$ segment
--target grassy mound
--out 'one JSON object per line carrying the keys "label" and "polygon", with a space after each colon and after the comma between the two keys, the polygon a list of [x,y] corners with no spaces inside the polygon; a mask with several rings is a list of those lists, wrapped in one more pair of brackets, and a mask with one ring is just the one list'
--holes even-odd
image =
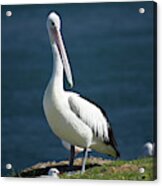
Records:
{"label": "grassy mound", "polygon": [[[81,158],[76,159],[74,165],[73,170],[70,170],[68,165],[68,161],[54,162],[39,163],[18,173],[13,173],[15,174],[11,176],[22,177],[38,177],[42,175],[47,175],[49,169],[54,167],[58,169],[60,172],[59,177],[65,179],[87,179],[108,180],[152,180],[156,179],[156,169],[154,161],[155,160],[151,157],[128,161],[120,160],[113,161],[109,160],[103,160],[105,159],[91,157],[87,161],[85,174],[80,174],[81,164]],[[140,172],[141,168],[143,168],[144,172]]]}

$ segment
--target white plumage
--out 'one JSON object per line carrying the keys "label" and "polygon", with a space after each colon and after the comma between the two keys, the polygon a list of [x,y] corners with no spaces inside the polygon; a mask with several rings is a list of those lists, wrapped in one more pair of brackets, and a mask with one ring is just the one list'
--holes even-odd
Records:
{"label": "white plumage", "polygon": [[99,152],[107,154],[115,157],[119,157],[119,153],[116,148],[116,143],[113,134],[112,129],[109,122],[98,107],[93,104],[80,96],[79,94],[72,92],[65,91],[63,87],[63,71],[64,69],[68,81],[71,86],[73,85],[71,69],[68,60],[66,53],[61,35],[60,28],[60,24],[61,25],[59,16],[55,13],[50,13],[47,20],[47,25],[48,31],[53,53],[53,72],[50,80],[45,92],[43,101],[43,105],[46,117],[51,128],[56,135],[63,140],[73,145],[81,147],[85,149],[85,156],[82,167],[82,173],[85,169],[85,162],[88,148],[91,148]]}
{"label": "white plumage", "polygon": [[106,118],[104,116],[99,108],[98,108],[93,104],[84,99],[78,95],[74,93],[70,93],[69,99],[69,103],[70,107],[75,114],[77,114],[78,117],[81,118],[84,123],[91,128],[92,132],[93,130],[94,134],[97,134],[98,132],[98,139],[103,140],[109,140],[108,131],[107,129],[108,125]]}

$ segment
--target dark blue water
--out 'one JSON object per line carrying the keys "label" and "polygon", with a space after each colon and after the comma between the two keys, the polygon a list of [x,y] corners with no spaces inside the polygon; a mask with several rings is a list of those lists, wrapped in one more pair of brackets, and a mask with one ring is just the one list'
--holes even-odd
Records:
{"label": "dark blue water", "polygon": [[[2,176],[7,173],[5,167],[6,163],[12,163],[15,170],[20,170],[41,161],[46,161],[67,159],[69,154],[62,146],[58,138],[55,137],[49,128],[43,112],[42,103],[43,94],[52,71],[52,55],[46,27],[46,19],[48,14],[51,10],[55,10],[61,15],[63,28],[62,29],[72,68],[75,81],[75,85],[74,90],[95,102],[103,108],[109,116],[121,154],[121,159],[131,159],[136,158],[140,155],[143,144],[147,141],[153,141],[153,123],[154,119],[153,114],[153,68],[154,64],[153,59],[153,2],[139,2],[137,3],[76,4],[48,5],[12,6],[2,6]],[[12,17],[5,17],[6,10],[10,10],[14,13]],[[138,9],[143,6],[146,10],[145,14],[139,14]],[[92,155],[107,157],[93,151]]]}

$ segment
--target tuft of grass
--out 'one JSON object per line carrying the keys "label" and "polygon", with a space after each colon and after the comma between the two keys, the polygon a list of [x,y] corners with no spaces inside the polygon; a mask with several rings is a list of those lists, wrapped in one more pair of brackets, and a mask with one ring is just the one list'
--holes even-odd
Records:
{"label": "tuft of grass", "polygon": [[[42,175],[46,175],[48,174],[48,170],[53,167],[57,168],[60,172],[60,173],[59,177],[63,179],[86,179],[107,180],[141,180],[145,181],[147,180],[151,181],[156,179],[156,169],[155,158],[151,157],[147,157],[139,159],[127,161],[128,160],[118,160],[114,161],[110,160],[106,160],[101,158],[90,157],[92,158],[88,158],[86,166],[86,170],[84,174],[80,174],[81,166],[82,161],[81,158],[77,158],[75,161],[73,170],[69,169],[68,163],[70,162],[66,161],[56,162],[41,162],[18,173],[16,176],[21,177],[38,177]],[[140,172],[140,168],[144,168],[145,171],[142,173]]]}
{"label": "tuft of grass", "polygon": [[[107,180],[151,180],[149,181],[156,179],[154,172],[155,171],[153,162],[153,158],[142,158],[144,159],[140,159],[129,161],[118,160],[116,161],[108,161],[99,166],[96,166],[86,170],[87,171],[83,174],[74,174],[70,176],[66,173],[63,174],[59,177],[66,179],[88,179]],[[140,173],[140,168],[144,168],[144,173]]]}

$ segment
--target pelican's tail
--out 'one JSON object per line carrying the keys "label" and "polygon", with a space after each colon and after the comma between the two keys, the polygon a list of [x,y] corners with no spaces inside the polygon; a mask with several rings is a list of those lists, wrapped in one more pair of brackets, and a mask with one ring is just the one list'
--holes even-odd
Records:
{"label": "pelican's tail", "polygon": [[113,132],[111,128],[108,129],[108,130],[110,137],[110,143],[113,148],[115,152],[115,158],[119,158],[120,156],[120,154],[117,148],[117,143],[114,137],[114,136]]}
{"label": "pelican's tail", "polygon": [[117,159],[118,158],[120,158],[120,154],[117,148],[114,146],[113,147],[111,146],[113,149],[113,155],[112,156]]}
{"label": "pelican's tail", "polygon": [[108,154],[114,157],[117,158],[121,157],[120,156],[120,154],[117,148],[117,142],[116,141],[111,127],[108,127],[109,141],[104,141],[104,142],[108,147],[108,152],[111,152]]}

